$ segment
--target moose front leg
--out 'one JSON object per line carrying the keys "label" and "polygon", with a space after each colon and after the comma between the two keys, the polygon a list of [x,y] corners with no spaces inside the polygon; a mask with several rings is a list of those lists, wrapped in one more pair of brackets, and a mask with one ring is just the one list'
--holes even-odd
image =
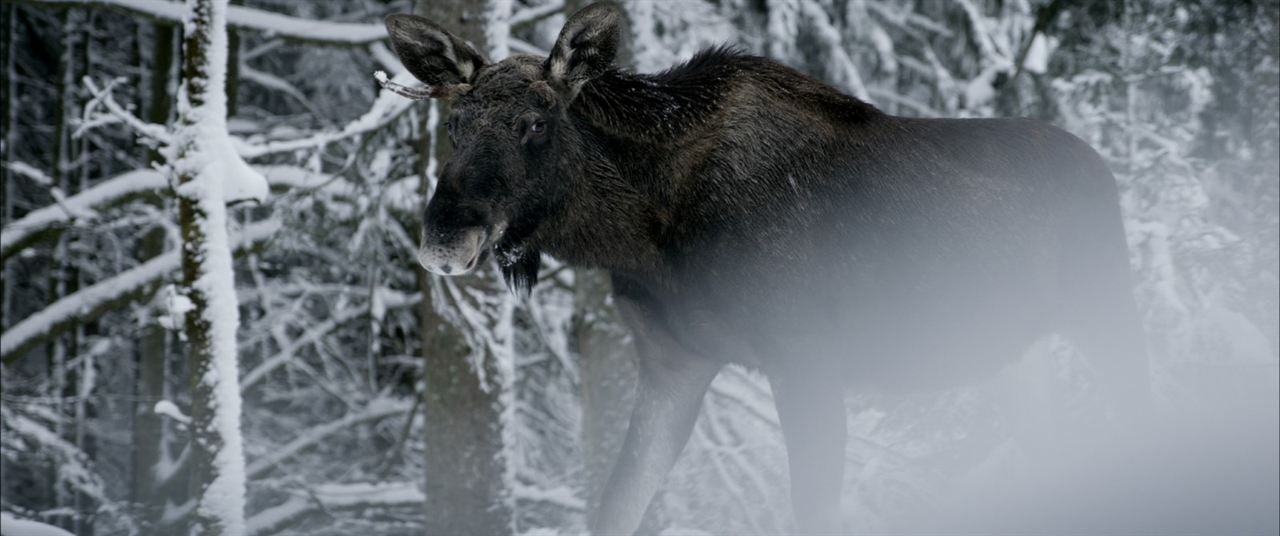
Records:
{"label": "moose front leg", "polygon": [[631,535],[637,529],[650,502],[686,444],[698,416],[703,396],[722,365],[689,352],[675,341],[647,312],[629,300],[619,300],[620,311],[632,330],[639,352],[639,371],[635,403],[628,431],[618,460],[606,485],[599,508],[593,517],[591,531],[596,536]]}
{"label": "moose front leg", "polygon": [[801,534],[838,534],[840,529],[839,505],[843,484],[846,429],[842,377],[837,367],[816,367],[799,364],[793,368],[769,375],[788,455],[793,511]]}

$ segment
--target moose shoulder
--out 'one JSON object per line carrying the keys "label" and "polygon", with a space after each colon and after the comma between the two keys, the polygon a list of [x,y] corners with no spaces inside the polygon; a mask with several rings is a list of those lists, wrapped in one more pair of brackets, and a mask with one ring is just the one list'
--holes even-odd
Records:
{"label": "moose shoulder", "polygon": [[850,385],[919,387],[953,382],[991,372],[1045,334],[1064,333],[1096,363],[1104,391],[1119,402],[1131,403],[1145,392],[1145,351],[1129,286],[1128,259],[1115,182],[1098,155],[1079,139],[1036,121],[912,119],[892,116],[778,63],[725,48],[707,50],[660,74],[636,74],[612,66],[623,16],[615,5],[595,4],[570,17],[548,58],[520,55],[492,64],[464,42],[428,20],[400,14],[387,18],[393,45],[408,69],[430,87],[403,94],[452,99],[449,132],[456,148],[426,209],[420,262],[431,271],[451,275],[471,270],[491,250],[512,287],[524,293],[536,279],[540,254],[611,272],[618,301],[641,350],[641,371],[631,428],[599,510],[592,515],[594,530],[604,534],[631,533],[686,441],[708,383],[726,362],[758,367],[771,379],[791,463],[792,497],[802,531],[836,530],[845,436],[842,392]]}

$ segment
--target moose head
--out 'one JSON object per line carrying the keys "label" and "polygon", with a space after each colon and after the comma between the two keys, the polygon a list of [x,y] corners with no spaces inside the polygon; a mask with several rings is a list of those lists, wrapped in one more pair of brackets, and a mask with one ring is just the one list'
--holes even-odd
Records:
{"label": "moose head", "polygon": [[440,173],[435,191],[425,210],[418,261],[429,271],[443,275],[468,274],[493,249],[507,281],[514,288],[526,290],[536,276],[538,252],[526,250],[524,243],[548,217],[562,209],[573,185],[566,179],[567,169],[580,159],[580,136],[567,113],[585,84],[611,69],[621,33],[623,11],[615,4],[601,3],[586,7],[567,21],[547,58],[519,54],[493,64],[466,42],[426,18],[398,13],[385,19],[394,49],[408,71],[427,87],[407,88],[383,82],[388,88],[415,99],[442,99],[450,102],[447,132],[455,151]]}

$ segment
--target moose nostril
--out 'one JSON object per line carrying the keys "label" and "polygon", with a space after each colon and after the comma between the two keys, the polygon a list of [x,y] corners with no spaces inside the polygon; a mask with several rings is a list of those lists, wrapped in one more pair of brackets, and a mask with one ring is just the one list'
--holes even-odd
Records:
{"label": "moose nostril", "polygon": [[452,268],[449,264],[445,264],[440,266],[440,269],[443,274],[449,274],[452,272]]}

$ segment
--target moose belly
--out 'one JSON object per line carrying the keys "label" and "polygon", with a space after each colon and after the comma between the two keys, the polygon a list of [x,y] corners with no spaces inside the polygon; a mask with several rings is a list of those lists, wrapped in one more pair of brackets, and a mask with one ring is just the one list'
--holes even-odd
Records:
{"label": "moose belly", "polygon": [[919,262],[919,258],[884,258],[888,262],[845,265],[839,270],[810,270],[798,273],[761,272],[738,280],[721,276],[715,299],[720,315],[738,338],[749,342],[754,352],[734,352],[751,359],[766,372],[823,361],[829,371],[834,363],[844,372],[850,384],[895,390],[944,387],[980,379],[1020,356],[1038,338],[1052,329],[1053,274],[1046,255],[987,250],[978,255],[954,256],[944,262]]}

